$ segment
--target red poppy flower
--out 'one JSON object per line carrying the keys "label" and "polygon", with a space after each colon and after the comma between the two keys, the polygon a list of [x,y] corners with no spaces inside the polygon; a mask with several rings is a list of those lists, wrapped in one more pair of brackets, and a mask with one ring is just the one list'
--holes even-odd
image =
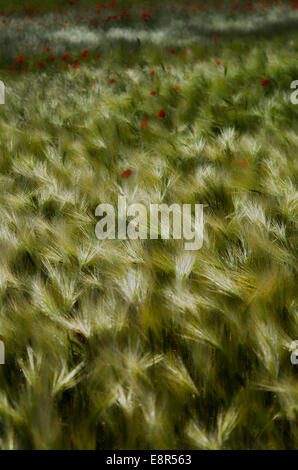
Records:
{"label": "red poppy flower", "polygon": [[12,71],[16,70],[15,69],[14,66],[9,66],[9,70]]}
{"label": "red poppy flower", "polygon": [[219,39],[215,36],[213,36],[212,39],[213,42],[215,42]]}
{"label": "red poppy flower", "polygon": [[79,63],[74,63],[73,65],[72,63],[72,68],[75,68],[73,69],[79,68]]}
{"label": "red poppy flower", "polygon": [[178,91],[180,88],[180,86],[178,85],[176,85],[172,88],[176,91]]}
{"label": "red poppy flower", "polygon": [[61,57],[62,62],[63,61],[64,61],[71,57],[71,54],[69,53],[67,53],[65,54]]}
{"label": "red poppy flower", "polygon": [[45,67],[45,63],[43,62],[38,62],[37,65],[38,67],[43,68]]}
{"label": "red poppy flower", "polygon": [[82,57],[85,58],[88,56],[89,51],[90,50],[86,49],[82,52]]}
{"label": "red poppy flower", "polygon": [[128,169],[124,171],[123,171],[121,175],[122,178],[126,178],[129,177],[132,172],[132,170]]}
{"label": "red poppy flower", "polygon": [[141,16],[142,19],[144,19],[144,21],[148,21],[151,15],[149,14],[151,13],[143,13]]}
{"label": "red poppy flower", "polygon": [[94,57],[99,58],[101,57],[101,54],[95,54],[97,55]]}
{"label": "red poppy flower", "polygon": [[141,127],[143,127],[143,128],[147,126],[148,124],[148,118],[145,118],[141,123]]}
{"label": "red poppy flower", "polygon": [[114,78],[110,78],[112,79],[109,79],[109,83],[111,84],[115,83],[116,80]]}
{"label": "red poppy flower", "polygon": [[153,75],[151,76],[155,75],[155,70],[152,70],[150,73],[150,75]]}
{"label": "red poppy flower", "polygon": [[264,86],[266,86],[270,81],[270,79],[269,78],[265,78],[267,79],[263,79],[261,82],[261,85]]}
{"label": "red poppy flower", "polygon": [[50,47],[46,47],[45,50],[47,52],[48,52],[52,49]]}
{"label": "red poppy flower", "polygon": [[57,59],[53,56],[52,56],[48,59],[52,62],[53,62]]}
{"label": "red poppy flower", "polygon": [[172,54],[175,54],[176,52],[176,50],[175,49],[171,49],[168,51]]}
{"label": "red poppy flower", "polygon": [[163,110],[159,111],[159,112],[157,116],[160,118],[164,118],[165,116],[165,112],[166,111]]}
{"label": "red poppy flower", "polygon": [[16,60],[15,64],[18,65],[23,63],[25,58],[24,59],[24,55],[19,55],[19,57],[17,61]]}
{"label": "red poppy flower", "polygon": [[156,91],[152,91],[151,90],[150,95],[154,96],[158,93]]}
{"label": "red poppy flower", "polygon": [[172,66],[168,66],[167,68],[168,70],[172,70]]}
{"label": "red poppy flower", "polygon": [[243,159],[244,160],[238,161],[239,166],[244,166],[244,167],[248,166],[248,164],[247,160]]}
{"label": "red poppy flower", "polygon": [[24,72],[26,73],[29,72],[29,68],[24,68],[23,71]]}
{"label": "red poppy flower", "polygon": [[216,61],[216,65],[221,65],[223,63],[220,61]]}

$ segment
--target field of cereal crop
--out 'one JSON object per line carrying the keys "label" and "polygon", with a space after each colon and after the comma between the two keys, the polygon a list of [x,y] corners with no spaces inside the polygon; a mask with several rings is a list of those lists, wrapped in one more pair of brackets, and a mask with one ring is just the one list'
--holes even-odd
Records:
{"label": "field of cereal crop", "polygon": [[[41,3],[8,0],[0,8],[0,78],[5,88],[5,102],[0,107],[0,336],[4,364],[0,364],[0,449],[297,449],[298,387],[294,341],[298,341],[297,284],[297,199],[298,107],[294,81],[298,80],[298,0],[268,1],[116,1],[104,3],[81,1],[45,1]],[[200,250],[185,250],[184,240],[172,238],[98,239],[95,230],[97,205],[107,203],[117,207],[119,195],[148,209],[151,204],[202,204],[204,209],[204,241]]]}

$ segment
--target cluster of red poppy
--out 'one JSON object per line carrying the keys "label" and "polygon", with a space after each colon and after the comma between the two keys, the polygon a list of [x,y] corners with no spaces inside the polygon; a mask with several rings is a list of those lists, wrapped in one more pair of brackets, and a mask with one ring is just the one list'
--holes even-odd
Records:
{"label": "cluster of red poppy", "polygon": [[[143,127],[143,128],[147,127],[149,123],[149,119],[148,118],[144,118],[141,122],[141,127]],[[157,117],[160,118],[165,118],[166,114],[164,109],[160,110],[157,114]]]}
{"label": "cluster of red poppy", "polygon": [[[0,11],[0,15],[9,19],[21,14],[30,22],[35,22],[35,16],[51,12],[53,13],[53,20],[62,27],[65,27],[68,23],[69,14],[76,6],[81,10],[82,14],[75,19],[76,23],[88,22],[89,26],[117,21],[131,21],[139,20],[147,22],[160,15],[176,15],[180,16],[193,15],[201,15],[210,11],[224,9],[226,13],[235,16],[246,11],[251,12],[259,12],[272,7],[279,8],[284,11],[289,8],[294,9],[298,9],[298,0],[266,0],[255,2],[244,0],[233,0],[229,3],[223,3],[217,0],[210,2],[210,0],[200,0],[200,5],[190,1],[179,2],[175,5],[165,2],[160,4],[158,8],[153,5],[142,6],[138,3],[129,3],[124,7],[115,0],[111,2],[94,5],[86,4],[83,9],[79,1],[69,1],[65,7],[58,7],[52,6],[46,7],[39,5],[34,6],[30,3],[24,6],[18,4],[12,8],[6,8]],[[3,19],[0,24],[5,27],[9,26],[7,19]],[[35,23],[40,26],[45,26],[40,20]],[[212,40],[216,43],[217,37],[213,36]],[[21,27],[17,24],[16,28],[19,32]],[[24,27],[29,26],[25,22]],[[11,23],[14,28],[15,22]]]}
{"label": "cluster of red poppy", "polygon": [[[63,67],[66,71],[70,65],[73,69],[77,69],[79,66],[79,59],[77,58],[72,60],[71,64],[67,64]],[[23,65],[25,61],[25,57],[22,53],[18,58],[14,65],[18,66]],[[65,62],[72,57],[71,53],[66,53],[61,57],[61,61]],[[89,49],[84,49],[81,54],[81,58],[87,58],[89,55]],[[36,63],[38,68],[46,68],[46,62],[40,61]],[[266,78],[260,81],[262,86],[266,86],[270,83],[270,79]],[[46,58],[51,62],[55,62],[57,57],[50,55]],[[146,127],[148,124],[148,120],[146,117],[141,123],[141,127]],[[158,118],[165,118],[165,111],[161,110],[158,114]],[[176,49],[167,49],[164,51],[174,54],[176,53]],[[108,81],[110,85],[116,82],[115,78],[111,77]],[[149,92],[151,96],[156,96],[158,91],[153,90]],[[51,47],[48,46],[44,48],[47,53],[51,53]],[[174,85],[173,90],[177,91],[180,89],[179,85]],[[157,73],[154,69],[150,71],[150,75],[153,76]],[[15,71],[15,66],[9,66],[9,71]],[[95,58],[100,58],[102,54],[99,53],[95,54]],[[212,40],[215,42],[219,39],[213,35]],[[190,55],[191,49],[189,47],[185,52]],[[22,71],[25,72],[29,72],[29,68],[25,67]],[[215,65],[222,65],[221,61],[217,60]],[[230,94],[231,96],[237,91],[233,89]],[[172,70],[172,66],[167,66],[168,70]],[[133,57],[130,53],[127,53],[129,57]],[[204,59],[200,58],[200,63]],[[106,60],[109,61],[109,59]]]}
{"label": "cluster of red poppy", "polygon": [[[51,46],[46,46],[45,50],[48,54],[42,61],[37,62],[37,67],[42,68],[46,67],[47,61],[54,62],[56,61],[56,57],[49,54],[51,52]],[[79,68],[79,58],[75,58],[69,65],[66,65],[62,68],[67,69],[70,64],[73,68]],[[72,57],[72,53],[66,53],[60,57],[60,60],[65,62]],[[24,55],[19,55],[18,59],[15,63],[15,65],[21,65],[24,63],[25,59]],[[85,59],[89,57],[89,49],[84,49],[81,54],[81,58]],[[176,49],[169,49],[164,50],[172,54],[176,54]],[[93,57],[96,59],[98,59],[103,56],[99,53],[96,53]],[[154,69],[150,71],[150,75],[153,76],[157,73]],[[191,49],[189,48],[185,50],[185,54],[191,54]],[[10,71],[15,71],[15,66],[9,66]],[[183,50],[177,57],[182,59],[183,54]],[[204,60],[201,58],[199,59],[193,59],[194,61],[199,60],[202,62]],[[173,67],[169,65],[166,69],[171,70]],[[132,59],[132,54],[128,53],[127,56]],[[21,72],[22,71],[18,66],[17,70]],[[115,83],[112,78],[110,83]],[[109,63],[109,58],[105,60]],[[220,64],[219,60],[216,64]],[[28,71],[28,66],[25,70]]]}
{"label": "cluster of red poppy", "polygon": [[67,53],[65,54],[61,57],[62,62],[63,61],[65,61],[71,57],[71,54],[69,53]]}
{"label": "cluster of red poppy", "polygon": [[[131,19],[131,15],[114,1],[113,3],[109,3],[96,6],[96,14],[105,15],[109,9],[117,9],[122,11],[115,15],[109,15],[99,21],[95,18],[91,18],[89,22],[91,26],[97,23],[115,21],[126,19]],[[266,8],[277,3],[273,0],[269,2],[258,2],[257,5],[250,2],[240,3],[232,3],[232,11],[240,10],[246,7],[251,11],[256,11],[256,8]],[[145,22],[149,22],[152,18],[152,13],[156,13],[162,8],[158,9],[151,8],[151,13],[147,8],[138,17]],[[181,3],[176,7],[171,5],[171,11],[180,13],[189,8],[193,8],[192,1],[185,4]],[[38,68],[45,68],[47,61],[54,63],[56,61],[56,57],[50,54],[42,61],[38,61],[36,64]],[[25,62],[25,56],[20,54],[14,64],[9,67],[11,71],[15,70],[15,66],[23,66]],[[79,68],[79,59],[75,58],[69,63],[62,67],[67,70],[70,64],[74,69]],[[162,119],[166,118],[166,111],[162,108],[156,115],[157,119]],[[201,12],[208,11],[209,7],[200,5],[195,7],[196,13]],[[126,169],[120,175],[124,179],[128,178],[132,173],[132,169]],[[28,14],[28,19],[35,21],[32,10],[24,8],[23,12]],[[59,59],[65,63],[72,57],[72,53],[66,53]],[[18,10],[14,9],[9,12],[1,11],[0,15],[9,17]],[[150,119],[144,118],[139,125],[143,128],[147,128]],[[85,59],[89,57],[89,49],[84,49],[81,53],[81,58]],[[291,8],[298,8],[298,0],[289,0]],[[262,87],[267,85],[271,82],[269,78],[264,78],[260,83]],[[244,159],[238,162],[239,166],[244,167],[248,167],[248,162]],[[67,9],[52,10],[60,15],[67,14]],[[166,52],[173,55],[177,55],[177,50],[173,48],[165,50]],[[46,10],[35,8],[34,14],[42,13]],[[217,36],[212,36],[211,41],[216,44],[219,40]],[[77,22],[83,21],[87,18],[83,15],[77,18]],[[117,81],[112,77],[108,81],[111,85]],[[154,96],[158,94],[156,90],[152,90],[149,95]],[[2,25],[7,26],[9,21],[2,19]],[[47,45],[45,52],[50,53],[52,48]],[[152,77],[157,73],[154,69],[149,72]],[[177,91],[180,89],[179,85],[174,85],[173,90]],[[74,0],[67,3],[71,7],[75,5]],[[221,60],[216,60],[216,65],[222,65]],[[26,67],[22,70],[27,73],[30,69]],[[54,21],[58,21],[58,15],[54,15]],[[65,26],[69,21],[65,21],[60,25]],[[188,47],[186,54],[191,54],[191,51]],[[97,53],[94,57],[100,58],[101,54]],[[203,58],[193,59],[203,62]],[[237,91],[233,89],[230,94],[232,95]],[[217,4],[217,8],[221,8],[220,4]],[[92,84],[92,89],[97,85]],[[285,0],[281,5],[285,6]],[[43,25],[39,21],[37,25]],[[169,65],[168,70],[173,69]],[[182,58],[181,54],[176,57]],[[20,30],[19,25],[16,29]],[[200,1],[204,4],[204,0]],[[131,8],[130,4],[127,8]]]}
{"label": "cluster of red poppy", "polygon": [[[121,177],[125,179],[129,176],[131,175],[132,171],[131,169],[126,169],[128,170],[123,171],[121,175]],[[149,123],[149,119],[148,118],[144,118],[141,122],[141,127],[143,128],[147,127]],[[157,117],[160,118],[165,118],[166,114],[164,108],[157,113]],[[248,164],[247,160],[243,159],[243,160],[238,161],[239,166],[243,167],[247,167],[249,165]],[[150,94],[152,95],[156,95],[156,91],[151,91]],[[179,89],[179,87],[178,85],[173,88],[175,89]],[[232,93],[235,93],[235,90],[232,90]]]}
{"label": "cluster of red poppy", "polygon": [[[38,68],[45,68],[46,66],[46,61],[54,62],[56,61],[56,57],[52,55],[48,55],[43,61],[38,61],[36,64]],[[15,71],[16,70],[15,66],[20,66],[24,64],[25,60],[25,56],[22,54],[20,54],[14,65],[9,66],[9,70],[11,71]],[[61,61],[65,62],[72,57],[72,53],[66,53],[60,57]],[[74,68],[78,68],[79,66],[79,59],[77,58],[71,62],[72,67]],[[83,58],[87,58],[89,53],[89,49],[85,49],[81,54],[82,59]],[[50,53],[51,51],[51,47],[47,46],[46,48],[45,46],[45,52]],[[28,72],[29,68],[27,67],[22,70],[18,67],[17,70],[22,71]],[[100,56],[101,58],[101,54],[98,53],[94,55],[97,60]],[[67,69],[69,65],[64,65],[63,69]]]}

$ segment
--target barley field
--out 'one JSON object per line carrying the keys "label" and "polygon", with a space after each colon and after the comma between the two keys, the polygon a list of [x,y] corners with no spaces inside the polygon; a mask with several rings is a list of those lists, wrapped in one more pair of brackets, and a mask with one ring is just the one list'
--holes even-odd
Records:
{"label": "barley field", "polygon": [[[298,341],[297,280],[297,199],[298,109],[292,82],[298,79],[298,1],[148,1],[78,2],[58,1],[30,2],[7,0],[0,7],[0,78],[5,87],[5,104],[0,105],[0,336],[5,353],[5,363],[0,365],[0,449],[249,449],[297,449],[298,397],[298,365],[292,362],[294,341]],[[95,207],[104,202],[117,206],[118,196],[125,196],[129,204],[204,204],[204,237],[201,249],[186,251],[183,239],[97,239]]]}

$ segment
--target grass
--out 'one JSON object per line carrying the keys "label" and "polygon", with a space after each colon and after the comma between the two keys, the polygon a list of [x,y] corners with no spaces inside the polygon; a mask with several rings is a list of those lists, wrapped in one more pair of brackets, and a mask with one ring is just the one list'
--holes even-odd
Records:
{"label": "grass", "polygon": [[[291,82],[298,79],[297,54],[297,33],[290,28],[298,22],[297,10],[285,1],[285,12],[279,5],[253,12],[246,9],[235,14],[226,4],[219,12],[209,5],[209,10],[195,15],[189,6],[170,13],[170,2],[146,23],[140,18],[142,2],[131,9],[132,21],[89,24],[94,15],[93,6],[79,22],[80,7],[74,6],[54,20],[52,12],[37,13],[33,21],[23,12],[6,15],[7,23],[0,27],[1,48],[0,73],[6,88],[6,104],[0,107],[0,337],[5,344],[6,364],[0,366],[0,449],[297,449],[297,367],[290,362],[292,340],[298,339],[296,289],[297,241],[297,106],[290,102]],[[185,251],[180,240],[98,240],[95,235],[95,207],[102,202],[116,204],[118,195],[125,195],[130,203],[204,203],[204,246],[198,251]],[[132,172],[126,179],[120,176],[128,168]],[[15,65],[19,55],[24,55],[24,62]],[[65,53],[72,53],[71,58],[61,61]],[[163,108],[166,118],[156,117]],[[106,8],[103,18],[114,13]],[[79,67],[71,66],[77,58]]]}

